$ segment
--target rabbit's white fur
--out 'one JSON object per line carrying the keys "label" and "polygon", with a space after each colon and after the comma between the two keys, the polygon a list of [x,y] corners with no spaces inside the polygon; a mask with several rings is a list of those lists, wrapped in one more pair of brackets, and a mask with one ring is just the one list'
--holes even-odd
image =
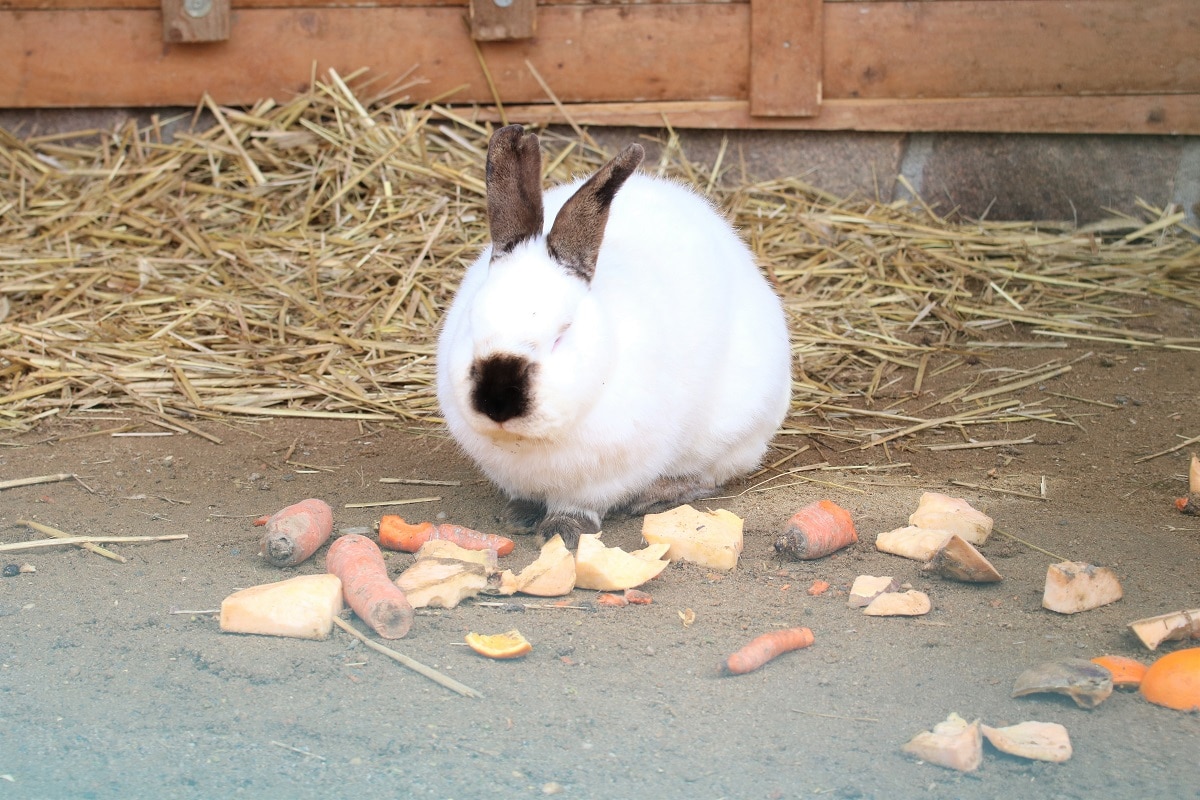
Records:
{"label": "rabbit's white fur", "polygon": [[[633,173],[614,196],[590,284],[549,256],[545,236],[533,236],[493,261],[491,244],[470,267],[446,316],[438,347],[437,394],[451,435],[490,479],[512,498],[543,504],[550,517],[559,513],[587,517],[596,529],[607,511],[649,498],[648,491],[660,479],[685,501],[757,466],[788,408],[790,393],[790,345],[780,301],[759,271],[747,246],[707,201],[677,182]],[[519,356],[534,364],[528,412],[499,424],[472,407],[472,365],[494,354]],[[583,180],[549,190],[544,196],[544,233],[548,232],[564,203],[582,186]],[[690,496],[670,486],[677,478],[697,488]]]}

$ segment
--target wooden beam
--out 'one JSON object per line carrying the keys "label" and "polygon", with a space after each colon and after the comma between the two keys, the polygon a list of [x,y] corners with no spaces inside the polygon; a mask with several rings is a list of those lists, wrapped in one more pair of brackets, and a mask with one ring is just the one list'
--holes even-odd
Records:
{"label": "wooden beam", "polygon": [[751,0],[750,91],[750,109],[753,116],[786,117],[810,117],[819,114],[822,91],[822,0]]}
{"label": "wooden beam", "polygon": [[227,40],[230,34],[230,0],[161,0],[162,20],[162,41],[172,43],[209,42]]}
{"label": "wooden beam", "polygon": [[[1163,134],[1200,135],[1200,95],[1173,94],[1112,97],[1007,97],[934,100],[825,100],[817,117],[754,117],[747,101],[570,104],[564,108],[576,124],[662,128],[665,120],[676,128],[718,129],[837,130],[892,132],[940,131],[1015,133]],[[563,124],[567,119],[551,104],[505,106],[507,117],[511,122],[535,125]],[[482,121],[499,121],[494,107],[458,108],[459,114]]]}
{"label": "wooden beam", "polygon": [[536,31],[536,0],[469,0],[469,15],[472,37],[477,41],[509,41],[533,38]]}
{"label": "wooden beam", "polygon": [[[250,9],[236,12],[236,35],[218,45],[163,47],[158,11],[125,10],[0,12],[0,52],[8,55],[2,71],[13,78],[0,80],[0,107],[194,105],[207,92],[220,104],[245,104],[306,90],[314,67],[347,73],[367,66],[382,83],[413,71],[423,81],[409,90],[414,102],[438,97],[463,102],[493,101],[474,51],[461,7]],[[540,8],[537,39],[479,45],[504,102],[537,102],[549,99],[526,65],[529,60],[563,102],[686,99],[734,99],[747,96],[749,25],[748,6],[733,4],[656,4],[631,6],[563,5]]]}
{"label": "wooden beam", "polygon": [[[548,0],[539,5],[537,39],[479,45],[505,105],[541,103],[549,99],[526,65],[531,62],[563,103],[574,104],[642,103],[621,113],[645,119],[657,103],[735,103],[741,106],[692,106],[688,126],[717,127],[705,113],[729,126],[877,130],[1048,130],[1145,133],[1200,132],[1195,105],[1200,94],[1200,25],[1192,24],[1195,0],[949,0],[910,2],[850,0],[823,3],[823,101],[815,118],[752,116],[751,9],[749,2],[564,3]],[[234,0],[234,34],[227,42],[205,45],[163,45],[159,8],[66,10],[57,7],[13,10],[12,4],[51,0],[0,0],[0,53],[8,54],[0,71],[0,107],[195,105],[206,91],[222,104],[244,104],[306,90],[313,70],[370,68],[379,85],[411,71],[424,82],[409,88],[411,101],[493,102],[463,20],[466,3],[412,6],[407,0],[382,0],[378,7],[287,7],[242,7]]]}

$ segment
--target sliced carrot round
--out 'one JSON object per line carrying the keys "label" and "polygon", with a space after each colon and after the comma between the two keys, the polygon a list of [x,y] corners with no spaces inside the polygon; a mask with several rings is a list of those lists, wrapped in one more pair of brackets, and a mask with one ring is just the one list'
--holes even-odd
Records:
{"label": "sliced carrot round", "polygon": [[1175,709],[1187,711],[1200,710],[1200,647],[1177,651],[1161,657],[1148,668],[1140,687],[1141,692],[1146,699],[1153,703]]}
{"label": "sliced carrot round", "polygon": [[1116,655],[1105,655],[1091,659],[1092,663],[1102,666],[1111,672],[1113,685],[1117,687],[1136,687],[1140,685],[1147,670],[1147,666],[1141,662],[1128,657]]}
{"label": "sliced carrot round", "polygon": [[522,656],[532,651],[532,646],[518,630],[514,629],[505,633],[488,635],[471,632],[465,638],[467,644],[476,652],[484,656],[495,659],[509,659]]}

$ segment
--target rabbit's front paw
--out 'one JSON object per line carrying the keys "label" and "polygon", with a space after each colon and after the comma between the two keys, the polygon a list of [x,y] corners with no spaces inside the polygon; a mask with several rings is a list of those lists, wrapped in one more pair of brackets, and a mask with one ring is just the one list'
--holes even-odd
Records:
{"label": "rabbit's front paw", "polygon": [[594,534],[600,531],[600,520],[597,514],[589,512],[556,512],[547,515],[537,527],[537,532],[544,540],[548,540],[557,535],[561,536],[564,544],[569,550],[573,550],[578,546],[580,535],[585,534]]}

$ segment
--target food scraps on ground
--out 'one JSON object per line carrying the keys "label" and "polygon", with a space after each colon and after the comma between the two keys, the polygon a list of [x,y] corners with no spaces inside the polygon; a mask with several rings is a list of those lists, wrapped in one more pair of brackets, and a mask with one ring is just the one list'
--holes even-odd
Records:
{"label": "food scraps on ground", "polygon": [[978,719],[970,723],[953,711],[945,720],[935,725],[932,731],[922,731],[901,747],[902,751],[915,756],[922,761],[939,766],[964,772],[976,771],[982,761],[982,737],[981,724]]}
{"label": "food scraps on ground", "polygon": [[794,559],[807,560],[821,558],[857,542],[858,538],[853,520],[849,512],[829,500],[822,500],[799,509],[788,521],[784,532],[775,539],[774,548],[777,553]]}
{"label": "food scraps on ground", "polygon": [[518,593],[544,597],[553,597],[567,595],[574,589],[576,580],[576,564],[574,555],[566,548],[560,535],[556,535],[544,543],[537,559],[516,574],[506,569],[493,579],[491,592],[506,595]]}
{"label": "food scraps on ground", "polygon": [[343,610],[343,590],[341,581],[335,574],[300,575],[287,580],[249,587],[233,593],[222,601],[220,609],[220,629],[227,632],[281,636],[311,639],[325,639],[333,627],[333,618]]}
{"label": "food scraps on ground", "polygon": [[653,600],[652,596],[648,593],[634,588],[624,590],[624,596],[629,604],[638,605],[647,605],[652,604]]}
{"label": "food scraps on ground", "polygon": [[279,567],[295,566],[309,558],[329,539],[333,529],[333,516],[331,507],[321,499],[310,498],[289,506],[264,519],[256,520],[255,525],[265,525],[265,530],[260,542],[260,553],[272,564]]}
{"label": "food scraps on ground", "polygon": [[389,578],[382,554],[375,542],[363,535],[351,534],[338,538],[330,547],[326,556],[326,569],[341,579],[346,602],[362,620],[383,638],[393,639],[404,637],[410,629],[414,615],[412,607],[402,591]]}
{"label": "food scraps on ground", "polygon": [[1123,592],[1119,581],[1114,571],[1105,567],[1099,567],[1082,562],[1062,562],[1048,567],[1042,604],[1044,608],[1063,614],[1072,614],[1096,608],[1122,599]]}
{"label": "food scraps on ground", "polygon": [[629,553],[618,547],[607,547],[600,542],[600,534],[582,534],[575,556],[576,574],[576,587],[604,591],[618,591],[639,586],[660,574],[670,563],[662,558],[670,547],[663,541]]}
{"label": "food scraps on ground", "polygon": [[998,728],[982,725],[982,733],[992,746],[1004,753],[1024,758],[1059,763],[1067,761],[1072,756],[1072,747],[1067,729],[1062,724],[1033,721],[1027,721],[1014,725]]}
{"label": "food scraps on ground", "polygon": [[831,584],[828,582],[821,579],[815,579],[806,592],[810,596],[818,596],[823,594],[831,588]]}
{"label": "food scraps on ground", "polygon": [[814,639],[812,631],[806,627],[795,627],[773,631],[760,635],[728,657],[722,666],[723,672],[730,675],[739,675],[748,673],[758,669],[781,654],[813,645]]}
{"label": "food scraps on ground", "polygon": [[1162,656],[1149,666],[1140,685],[1140,690],[1145,699],[1155,704],[1183,711],[1200,711],[1200,648],[1187,648]]}
{"label": "food scraps on ground", "polygon": [[667,543],[666,558],[670,561],[682,560],[714,569],[729,570],[735,568],[743,546],[743,519],[726,510],[700,511],[689,505],[683,505],[662,513],[644,515],[642,535],[648,544]]}
{"label": "food scraps on ground", "polygon": [[1200,516],[1200,461],[1194,453],[1190,459],[1189,474],[1189,487],[1187,496],[1175,499],[1175,507],[1182,513],[1195,516]]}
{"label": "food scraps on ground", "polygon": [[926,562],[931,559],[953,534],[949,531],[925,529],[912,524],[877,535],[875,545],[877,550],[915,560]]}
{"label": "food scraps on ground", "polygon": [[1183,610],[1138,620],[1127,625],[1147,648],[1153,651],[1164,641],[1200,639],[1200,608],[1188,610]]}
{"label": "food scraps on ground", "polygon": [[528,654],[532,649],[532,645],[516,628],[505,633],[486,635],[473,632],[467,634],[465,638],[466,643],[477,653],[486,657],[500,660],[516,658]]}
{"label": "food scraps on ground", "polygon": [[398,515],[382,515],[379,526],[379,545],[386,549],[415,553],[426,541],[439,539],[447,540],[467,549],[479,550],[492,549],[500,556],[509,555],[515,546],[513,540],[499,535],[486,533],[447,523],[435,524],[431,522],[409,523]]}
{"label": "food scraps on ground", "polygon": [[1115,655],[1104,655],[1090,659],[1092,662],[1106,668],[1111,674],[1114,687],[1119,688],[1138,688],[1147,670],[1147,665],[1130,657]]}
{"label": "food scraps on ground", "polygon": [[908,590],[904,592],[885,592],[878,595],[864,608],[862,614],[870,616],[919,616],[929,613],[932,607],[930,599],[927,594],[914,590]]}
{"label": "food scraps on ground", "polygon": [[975,583],[989,583],[1001,581],[1001,576],[991,563],[971,544],[957,534],[952,534],[942,546],[922,568],[923,572],[959,581]]}
{"label": "food scraps on ground", "polygon": [[611,593],[602,593],[597,596],[595,601],[598,606],[613,607],[624,607],[629,605],[628,601],[624,596]]}
{"label": "food scraps on ground", "polygon": [[909,516],[909,524],[923,529],[945,531],[958,534],[964,539],[974,545],[982,545],[987,539],[993,529],[993,518],[975,509],[965,500],[934,492],[925,492],[920,499],[917,509]]}
{"label": "food scraps on ground", "polygon": [[434,607],[455,608],[463,599],[477,595],[488,586],[487,570],[484,564],[448,557],[426,557],[418,559],[395,579],[395,584],[404,594],[409,604],[414,608]]}
{"label": "food scraps on ground", "polygon": [[1070,658],[1042,664],[1024,671],[1015,681],[1011,696],[1015,698],[1040,693],[1056,693],[1070,696],[1079,707],[1087,709],[1095,708],[1112,694],[1113,688],[1112,674],[1108,669],[1089,660],[1078,658]]}
{"label": "food scraps on ground", "polygon": [[859,608],[867,606],[878,596],[886,592],[895,592],[899,587],[898,581],[894,577],[888,576],[879,576],[861,575],[856,577],[851,587],[848,600],[849,608]]}

